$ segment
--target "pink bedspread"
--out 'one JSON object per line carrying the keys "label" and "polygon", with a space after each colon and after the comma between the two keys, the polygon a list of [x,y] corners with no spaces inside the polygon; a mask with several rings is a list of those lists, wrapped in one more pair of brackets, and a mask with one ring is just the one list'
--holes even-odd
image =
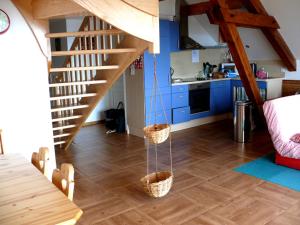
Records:
{"label": "pink bedspread", "polygon": [[294,142],[290,140],[293,135],[300,132],[300,95],[293,95],[295,96],[290,96],[268,101],[264,103],[263,108],[267,123],[270,134],[275,148],[279,154],[285,157],[300,159],[300,144]]}

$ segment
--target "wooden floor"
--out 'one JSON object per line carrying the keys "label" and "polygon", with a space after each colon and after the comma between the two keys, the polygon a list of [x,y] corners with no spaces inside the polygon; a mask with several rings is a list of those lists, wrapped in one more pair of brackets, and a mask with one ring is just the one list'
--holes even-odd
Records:
{"label": "wooden floor", "polygon": [[[233,142],[231,120],[216,123],[173,133],[173,156],[175,180],[172,190],[167,196],[161,199],[154,199],[149,197],[144,193],[139,181],[146,172],[146,153],[143,139],[132,136],[113,134],[106,135],[104,126],[98,125],[82,128],[69,152],[57,151],[57,158],[58,164],[65,162],[73,163],[76,170],[75,202],[84,212],[79,224],[115,225],[133,225],[140,224],[155,225],[159,224],[170,225],[182,224],[187,225],[294,225],[300,225],[300,193],[245,175],[232,171],[234,167],[252,160],[273,150],[268,133],[260,130],[254,134],[253,142],[244,145]],[[160,169],[169,169],[168,145],[162,145],[159,150],[159,162]],[[151,167],[153,168],[154,162],[153,151],[151,151]]]}

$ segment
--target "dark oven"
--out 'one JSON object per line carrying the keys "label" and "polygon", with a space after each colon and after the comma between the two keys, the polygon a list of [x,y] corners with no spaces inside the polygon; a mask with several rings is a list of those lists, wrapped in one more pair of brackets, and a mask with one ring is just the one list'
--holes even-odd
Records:
{"label": "dark oven", "polygon": [[208,82],[204,82],[206,83],[190,84],[189,87],[189,102],[191,113],[192,114],[208,111],[210,111],[210,83]]}

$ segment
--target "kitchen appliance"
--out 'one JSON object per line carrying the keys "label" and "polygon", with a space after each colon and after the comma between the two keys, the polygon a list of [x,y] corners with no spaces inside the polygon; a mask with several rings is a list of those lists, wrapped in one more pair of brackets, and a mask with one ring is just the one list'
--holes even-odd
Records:
{"label": "kitchen appliance", "polygon": [[212,73],[213,73],[215,68],[217,68],[217,66],[215,65],[213,65],[208,62],[204,63],[203,64],[203,71],[204,75],[208,78],[212,78]]}
{"label": "kitchen appliance", "polygon": [[221,66],[220,70],[222,71],[220,72],[223,72],[227,74],[226,76],[232,78],[237,77],[239,75],[235,63],[222,63]]}
{"label": "kitchen appliance", "polygon": [[210,82],[204,82],[206,83],[190,84],[189,87],[189,102],[191,114],[193,114],[203,112],[210,111]]}
{"label": "kitchen appliance", "polygon": [[179,46],[181,50],[203,49],[205,49],[203,46],[190,37],[189,36],[188,15],[185,10],[180,10],[180,9],[185,7],[188,5],[185,0],[181,0],[179,1],[175,1],[176,7],[176,16],[178,20],[179,18],[179,33],[180,37]]}

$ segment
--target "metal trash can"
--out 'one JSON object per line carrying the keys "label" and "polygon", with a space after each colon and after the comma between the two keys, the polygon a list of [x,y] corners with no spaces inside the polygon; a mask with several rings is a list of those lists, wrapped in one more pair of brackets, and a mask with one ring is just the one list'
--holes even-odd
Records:
{"label": "metal trash can", "polygon": [[253,106],[251,102],[249,101],[237,101],[235,102],[234,115],[234,140],[238,142],[244,143],[249,141],[251,137],[251,129],[253,121],[252,120],[252,110]]}

